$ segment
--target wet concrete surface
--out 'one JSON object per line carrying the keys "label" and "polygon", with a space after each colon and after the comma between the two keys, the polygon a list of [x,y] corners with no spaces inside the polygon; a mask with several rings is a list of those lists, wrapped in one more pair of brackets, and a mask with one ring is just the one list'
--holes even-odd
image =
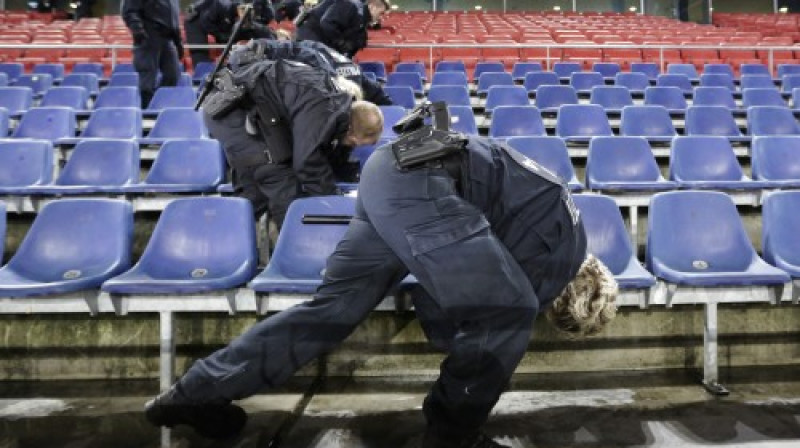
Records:
{"label": "wet concrete surface", "polygon": [[[204,440],[185,427],[163,432],[147,424],[141,408],[157,387],[155,382],[0,383],[0,448],[199,447],[284,448],[416,448],[424,424],[420,407],[431,378],[405,382],[384,378],[362,378],[354,379],[330,379],[309,395],[310,379],[296,379],[286,387],[239,402],[249,413],[249,422],[239,438],[223,441]],[[723,397],[710,396],[695,380],[697,376],[687,371],[540,375],[517,376],[496,407],[485,430],[497,440],[515,448],[608,447],[800,447],[800,366],[785,368],[768,367],[724,372],[721,377],[731,394]]]}

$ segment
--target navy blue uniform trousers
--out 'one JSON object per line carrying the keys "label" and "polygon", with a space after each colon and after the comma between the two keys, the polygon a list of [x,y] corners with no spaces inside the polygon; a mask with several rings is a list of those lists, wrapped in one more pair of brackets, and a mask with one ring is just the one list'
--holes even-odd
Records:
{"label": "navy blue uniform trousers", "polygon": [[[141,109],[147,108],[158,86],[176,86],[180,78],[181,68],[176,47],[172,39],[163,36],[155,30],[148,29],[148,37],[139,45],[133,47],[133,65],[139,76],[139,88],[141,96]],[[158,75],[160,71],[161,75],[160,85],[158,81]]]}
{"label": "navy blue uniform trousers", "polygon": [[[558,237],[549,241],[530,222],[497,218],[504,235],[496,234],[484,211],[457,192],[455,182],[442,168],[423,168],[405,172],[397,168],[389,146],[383,146],[370,157],[362,173],[356,211],[347,233],[327,262],[324,279],[314,299],[263,320],[221,350],[195,363],[180,381],[182,389],[192,400],[221,402],[243,398],[286,381],[298,368],[339,345],[410,270],[428,294],[415,300],[415,310],[428,336],[444,344],[447,352],[438,378],[425,401],[424,411],[431,429],[460,436],[475,431],[485,422],[528,346],[533,322],[541,304],[534,287],[544,283],[532,280],[522,267],[551,260],[564,268],[550,280],[560,291],[575,274],[585,255],[585,238],[580,222],[572,222],[561,200],[563,185],[543,184],[543,195],[557,198],[548,204],[511,200],[524,211],[532,206],[551,221],[558,220]],[[531,173],[483,145],[484,158],[493,159],[510,172],[498,176],[524,190]],[[473,188],[499,189],[494,180],[480,178]],[[491,203],[504,203],[498,196]]]}

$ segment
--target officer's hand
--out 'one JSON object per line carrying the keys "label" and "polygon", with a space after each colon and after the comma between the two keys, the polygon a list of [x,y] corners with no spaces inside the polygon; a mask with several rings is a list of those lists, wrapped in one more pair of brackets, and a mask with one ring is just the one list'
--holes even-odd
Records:
{"label": "officer's hand", "polygon": [[142,44],[149,38],[148,34],[144,29],[133,32],[133,41],[136,46],[138,46]]}

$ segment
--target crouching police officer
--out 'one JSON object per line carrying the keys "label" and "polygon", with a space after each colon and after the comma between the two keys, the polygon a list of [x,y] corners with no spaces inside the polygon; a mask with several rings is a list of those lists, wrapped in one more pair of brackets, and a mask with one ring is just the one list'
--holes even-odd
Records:
{"label": "crouching police officer", "polygon": [[[188,7],[184,25],[188,45],[209,45],[208,34],[212,35],[217,43],[224,43],[230,39],[232,30],[236,22],[241,19],[244,14],[241,2],[233,0],[197,0]],[[274,12],[269,0],[256,0],[253,5],[253,18],[242,25],[237,35],[238,39],[265,38],[276,39],[276,34],[266,25],[274,19]],[[195,49],[190,50],[193,67],[197,67],[198,63],[211,61],[209,49]]]}
{"label": "crouching police officer", "polygon": [[299,41],[255,39],[244,45],[239,45],[232,50],[228,62],[234,70],[257,61],[286,59],[301,62],[311,66],[323,69],[332,76],[343,76],[361,87],[364,99],[377,105],[389,105],[393,104],[391,99],[384,91],[380,83],[363,75],[359,66],[350,59],[322,43],[313,41]]}
{"label": "crouching police officer", "polygon": [[279,228],[290,202],[297,197],[337,194],[338,190],[336,185],[337,173],[341,174],[347,168],[350,150],[356,146],[376,143],[383,130],[383,119],[380,109],[373,104],[359,99],[361,92],[355,84],[342,78],[332,78],[328,72],[302,63],[286,60],[271,61],[265,60],[249,64],[233,72],[227,69],[220,72],[215,81],[216,88],[203,104],[204,119],[211,136],[220,141],[233,172],[233,184],[236,194],[251,200],[257,218],[268,210],[271,218]]}
{"label": "crouching police officer", "polygon": [[[556,327],[577,336],[598,333],[615,315],[617,286],[609,270],[595,257],[586,253],[586,238],[581,218],[563,180],[507,146],[481,137],[469,137],[424,125],[421,118],[399,124],[414,129],[375,151],[363,170],[355,212],[347,232],[327,262],[323,282],[312,300],[260,321],[226,347],[195,363],[171,389],[147,403],[144,412],[151,423],[164,426],[187,424],[206,436],[223,437],[239,433],[246,421],[246,413],[231,402],[282,384],[306,363],[338,346],[408,272],[414,275],[427,294],[414,298],[415,311],[429,337],[442,342],[448,354],[441,365],[440,375],[423,403],[427,425],[421,442],[424,448],[501,447],[480,431],[529,344],[533,320],[544,310]],[[210,422],[218,422],[211,433]],[[447,114],[443,103],[438,111]]]}
{"label": "crouching police officer", "polygon": [[368,38],[367,31],[368,27],[380,22],[381,16],[389,10],[391,6],[388,0],[326,0],[322,0],[312,9],[303,13],[296,21],[297,25],[296,40],[309,40],[321,42],[333,49],[351,58],[359,51],[367,46]]}

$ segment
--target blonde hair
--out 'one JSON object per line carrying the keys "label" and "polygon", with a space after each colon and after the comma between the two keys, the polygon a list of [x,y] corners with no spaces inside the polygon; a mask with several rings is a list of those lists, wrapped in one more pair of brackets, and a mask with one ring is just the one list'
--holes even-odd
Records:
{"label": "blonde hair", "polygon": [[292,36],[290,32],[284,29],[276,29],[275,31],[277,40],[292,40]]}
{"label": "blonde hair", "polygon": [[361,86],[350,80],[342,76],[337,76],[334,78],[334,82],[340,90],[349,94],[356,100],[363,100],[363,92]]}
{"label": "blonde hair", "polygon": [[357,136],[377,141],[380,137],[383,131],[383,116],[379,107],[372,103],[361,100],[357,100],[352,103],[351,108],[350,129],[353,134]]}
{"label": "blonde hair", "polygon": [[618,286],[612,274],[604,264],[597,258],[590,254],[583,262],[575,278],[568,284],[546,312],[547,317],[558,330],[576,337],[593,335],[601,331],[616,315],[616,297],[618,293]]}

